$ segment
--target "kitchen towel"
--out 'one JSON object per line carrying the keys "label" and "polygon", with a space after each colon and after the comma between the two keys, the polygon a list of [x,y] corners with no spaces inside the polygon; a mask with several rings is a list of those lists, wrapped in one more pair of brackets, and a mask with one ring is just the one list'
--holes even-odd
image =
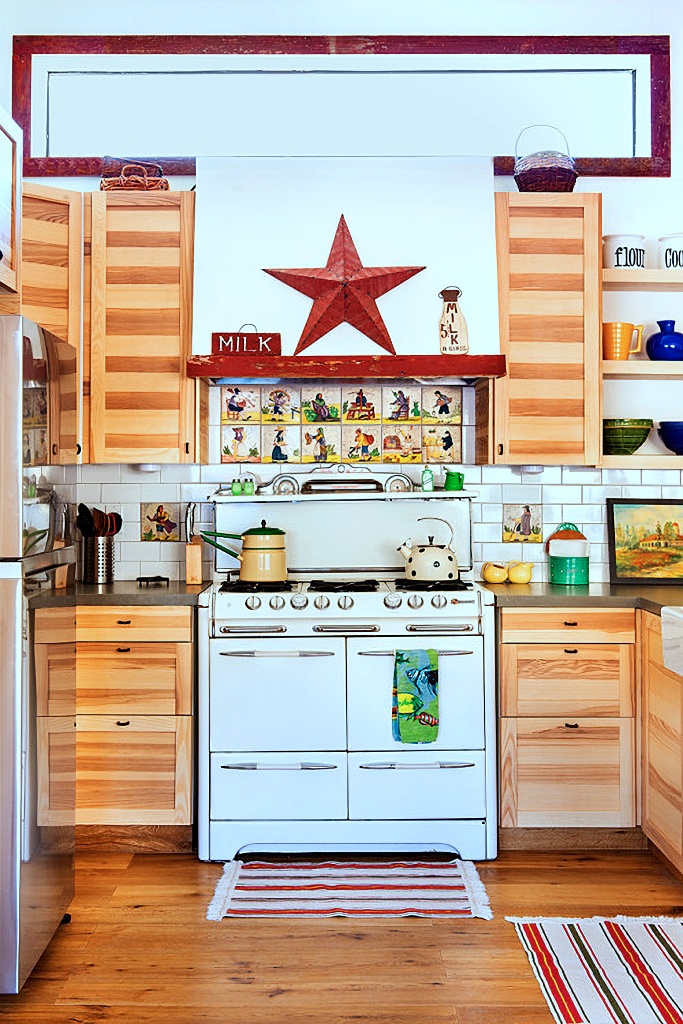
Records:
{"label": "kitchen towel", "polygon": [[661,611],[663,658],[665,667],[683,677],[683,608],[672,606],[664,606]]}
{"label": "kitchen towel", "polygon": [[395,740],[405,743],[428,743],[436,741],[439,724],[438,693],[438,653],[435,649],[396,651],[394,663],[392,709],[392,733]]}

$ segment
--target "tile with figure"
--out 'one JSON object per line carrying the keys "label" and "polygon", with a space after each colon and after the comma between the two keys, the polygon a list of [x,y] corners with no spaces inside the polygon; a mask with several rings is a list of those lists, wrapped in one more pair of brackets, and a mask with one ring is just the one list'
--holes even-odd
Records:
{"label": "tile with figure", "polygon": [[460,463],[462,459],[461,427],[455,424],[445,423],[438,426],[422,426],[422,437],[423,461],[430,463]]}
{"label": "tile with figure", "polygon": [[293,388],[287,385],[275,385],[271,387],[261,386],[261,393],[262,423],[269,423],[298,424],[301,418],[300,395],[298,388]]}
{"label": "tile with figure", "polygon": [[379,422],[381,415],[381,391],[379,387],[352,386],[348,385],[342,389],[342,421],[347,424],[363,422]]}
{"label": "tile with figure", "polygon": [[286,464],[301,463],[301,427],[295,426],[273,425],[262,426],[261,448],[262,452],[261,463]]}
{"label": "tile with figure", "polygon": [[422,387],[421,400],[422,422],[426,424],[445,423],[462,423],[462,386],[435,385]]}
{"label": "tile with figure", "polygon": [[342,462],[351,463],[375,463],[381,461],[381,427],[377,424],[361,425],[359,426],[347,425],[342,427]]}
{"label": "tile with figure", "polygon": [[418,463],[422,462],[421,430],[420,425],[384,424],[382,435],[382,463]]}
{"label": "tile with figure", "polygon": [[243,462],[254,463],[261,463],[261,437],[259,425],[243,424],[233,424],[232,426],[221,426],[221,463],[239,463]]}
{"label": "tile with figure", "polygon": [[180,541],[180,503],[166,503],[148,502],[140,504],[141,541]]}
{"label": "tile with figure", "polygon": [[337,463],[341,461],[341,437],[342,429],[339,424],[319,424],[302,427],[302,463]]}
{"label": "tile with figure", "polygon": [[301,420],[303,425],[317,423],[330,423],[339,422],[341,417],[341,388],[337,386],[330,386],[324,382],[320,382],[304,386],[301,392]]}
{"label": "tile with figure", "polygon": [[542,543],[542,506],[535,504],[503,504],[503,517],[502,538],[503,542],[519,542]]}
{"label": "tile with figure", "polygon": [[387,423],[419,423],[421,418],[421,388],[417,385],[410,386],[401,384],[401,386],[382,386],[382,422]]}
{"label": "tile with figure", "polygon": [[226,424],[233,422],[260,422],[261,416],[261,395],[259,386],[243,386],[239,384],[221,386],[220,390],[221,408],[221,423]]}

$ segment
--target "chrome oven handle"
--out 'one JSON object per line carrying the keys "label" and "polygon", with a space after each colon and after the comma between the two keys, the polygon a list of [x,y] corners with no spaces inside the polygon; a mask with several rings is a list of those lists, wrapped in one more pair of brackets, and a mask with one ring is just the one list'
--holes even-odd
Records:
{"label": "chrome oven handle", "polygon": [[319,633],[353,633],[380,632],[380,626],[376,624],[327,624],[313,625],[313,631]]}
{"label": "chrome oven handle", "polygon": [[219,627],[219,632],[225,634],[244,634],[257,635],[275,633],[283,633],[287,632],[287,626],[283,625],[254,625],[225,625]]}
{"label": "chrome oven handle", "polygon": [[439,761],[431,763],[415,763],[379,762],[359,765],[359,769],[376,770],[428,770],[451,769],[468,768],[475,767],[474,762],[442,762]]}
{"label": "chrome oven handle", "polygon": [[334,770],[339,768],[340,766],[336,764],[329,764],[309,762],[278,764],[260,764],[256,762],[247,762],[245,763],[227,764],[221,765],[221,769],[245,771],[270,770],[295,770],[299,771],[318,770]]}
{"label": "chrome oven handle", "polygon": [[310,658],[334,656],[336,652],[328,651],[308,651],[302,650],[284,651],[241,650],[243,651],[219,651],[220,656],[231,657],[275,658]]}
{"label": "chrome oven handle", "polygon": [[451,633],[474,632],[475,627],[472,623],[462,624],[450,624],[441,622],[437,624],[410,624],[406,626],[406,631],[418,633],[438,633],[442,634]]}
{"label": "chrome oven handle", "polygon": [[[474,652],[470,650],[437,650],[438,657],[455,656],[472,655]],[[355,652],[360,656],[386,656],[395,657],[396,651],[379,651],[363,651]]]}

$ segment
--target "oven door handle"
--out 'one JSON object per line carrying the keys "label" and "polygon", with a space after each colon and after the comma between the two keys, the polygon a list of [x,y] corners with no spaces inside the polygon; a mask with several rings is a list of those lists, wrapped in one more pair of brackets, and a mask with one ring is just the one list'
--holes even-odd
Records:
{"label": "oven door handle", "polygon": [[271,770],[294,770],[298,771],[321,770],[331,770],[338,769],[340,766],[336,764],[330,764],[310,762],[289,763],[281,764],[274,764],[251,762],[228,764],[221,765],[221,769],[244,771]]}
{"label": "oven door handle", "polygon": [[472,623],[462,624],[450,624],[441,622],[437,624],[408,624],[405,631],[419,633],[441,633],[439,634],[453,633],[474,632],[475,627]]}
{"label": "oven door handle", "polygon": [[336,652],[330,651],[308,651],[304,650],[282,651],[245,650],[241,651],[219,651],[220,656],[231,657],[275,658],[310,658],[334,656]]}
{"label": "oven door handle", "polygon": [[349,623],[345,624],[317,624],[312,627],[313,631],[319,633],[340,633],[345,634],[365,632],[380,632],[380,626],[376,624],[360,624]]}
{"label": "oven door handle", "polygon": [[[438,657],[471,655],[475,653],[470,650],[437,650]],[[356,652],[360,656],[386,656],[395,657],[397,651],[381,650],[376,651],[362,651]]]}
{"label": "oven door handle", "polygon": [[258,635],[274,633],[283,633],[287,632],[287,626],[283,625],[265,625],[259,626],[255,625],[231,625],[219,626],[219,632],[225,634],[241,634]]}
{"label": "oven door handle", "polygon": [[376,770],[432,770],[451,769],[470,768],[475,767],[474,762],[444,762],[439,761],[429,763],[425,762],[421,763],[387,762],[379,762],[359,765],[359,769]]}

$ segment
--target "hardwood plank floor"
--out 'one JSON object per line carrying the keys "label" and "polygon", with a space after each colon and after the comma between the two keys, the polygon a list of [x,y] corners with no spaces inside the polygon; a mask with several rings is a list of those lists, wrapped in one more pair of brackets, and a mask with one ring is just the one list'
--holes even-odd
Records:
{"label": "hardwood plank floor", "polygon": [[646,850],[547,855],[515,851],[476,865],[490,897],[495,919],[446,922],[434,919],[289,921],[205,920],[206,908],[222,870],[221,865],[201,863],[189,855],[144,855],[80,853],[77,860],[77,894],[71,909],[72,923],[61,927],[19,996],[0,996],[0,1019],[16,1024],[313,1024],[549,1024],[553,1021],[508,916],[683,915],[683,884]]}

